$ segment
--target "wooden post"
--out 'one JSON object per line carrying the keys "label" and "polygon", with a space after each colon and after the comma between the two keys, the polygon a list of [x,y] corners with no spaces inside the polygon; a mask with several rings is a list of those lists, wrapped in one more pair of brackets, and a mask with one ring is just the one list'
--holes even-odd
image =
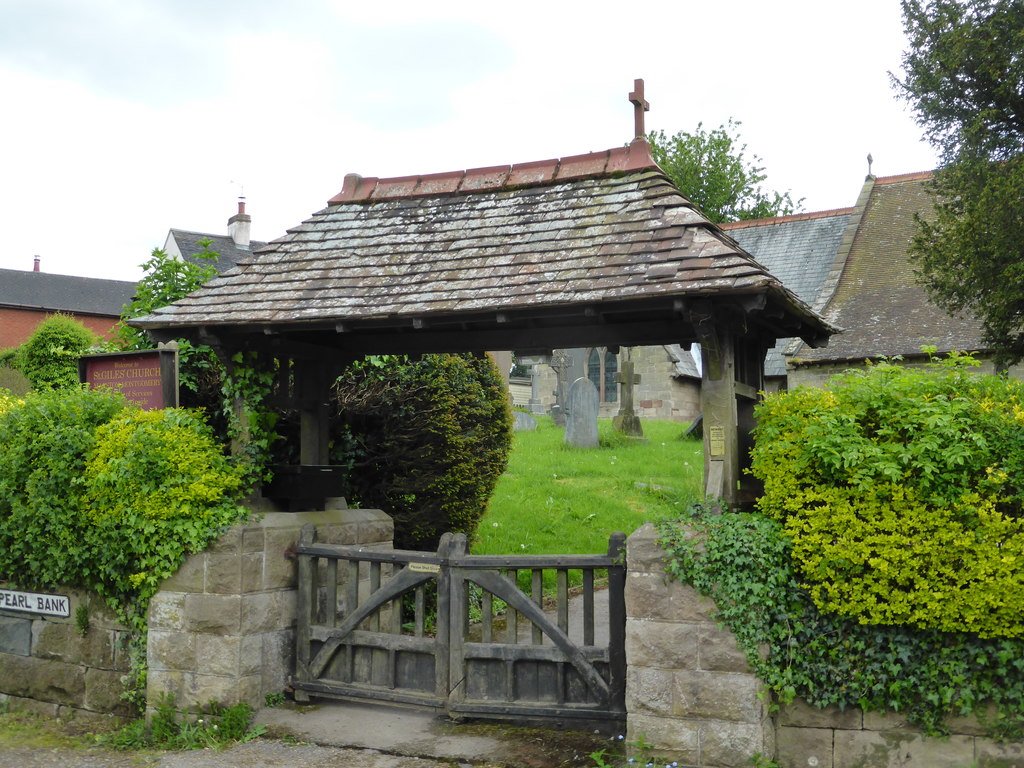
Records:
{"label": "wooden post", "polygon": [[703,366],[701,392],[704,450],[704,481],[705,495],[722,501],[730,508],[737,503],[740,472],[739,449],[737,437],[738,419],[736,396],[736,342],[735,331],[706,305],[693,313],[692,318],[700,342]]}

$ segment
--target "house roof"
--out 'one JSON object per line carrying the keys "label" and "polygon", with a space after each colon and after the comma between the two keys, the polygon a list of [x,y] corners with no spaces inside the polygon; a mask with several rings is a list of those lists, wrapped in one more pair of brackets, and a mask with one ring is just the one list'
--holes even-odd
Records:
{"label": "house roof", "polygon": [[31,271],[0,269],[0,306],[43,312],[59,312],[88,315],[119,317],[124,305],[133,299],[136,284],[131,282],[73,276]]}
{"label": "house roof", "polygon": [[[170,335],[211,328],[220,333],[261,333],[320,332],[318,343],[359,350],[354,339],[388,335],[395,349],[416,336],[432,351],[460,348],[538,349],[575,346],[616,324],[632,331],[621,334],[623,344],[689,341],[681,298],[733,298],[772,335],[801,336],[821,344],[833,329],[687,201],[651,159],[649,145],[640,138],[625,147],[568,158],[431,175],[381,179],[348,175],[342,191],[320,212],[186,297],[131,324]],[[635,332],[656,313],[659,328],[646,327],[641,340]],[[471,342],[466,333],[491,331]],[[575,331],[553,336],[552,328]]]}
{"label": "house roof", "polygon": [[929,191],[930,172],[875,178],[869,177],[862,195],[866,200],[837,288],[823,312],[828,319],[844,328],[844,332],[834,337],[827,352],[800,345],[796,351],[793,364],[865,360],[871,357],[920,354],[922,345],[934,345],[940,351],[981,349],[981,325],[975,318],[953,316],[931,303],[924,288],[918,283],[907,253],[910,242],[917,230],[915,214],[930,212],[933,204]]}
{"label": "house roof", "polygon": [[[182,257],[186,260],[198,263],[194,256],[204,249],[198,242],[205,239],[212,241],[210,249],[218,253],[218,258],[214,265],[218,272],[224,272],[232,268],[242,260],[251,256],[252,252],[267,244],[262,241],[251,241],[248,249],[237,247],[231,236],[197,232],[171,228],[168,235],[174,240]],[[209,263],[204,261],[203,265]]]}

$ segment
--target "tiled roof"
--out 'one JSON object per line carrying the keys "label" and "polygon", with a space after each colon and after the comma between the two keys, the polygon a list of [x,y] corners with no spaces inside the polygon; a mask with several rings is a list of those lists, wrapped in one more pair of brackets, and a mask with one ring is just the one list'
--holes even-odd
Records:
{"label": "tiled roof", "polygon": [[136,284],[132,282],[54,274],[42,272],[0,269],[0,306],[48,312],[59,312],[119,317],[123,306],[133,298]]}
{"label": "tiled roof", "polygon": [[827,325],[688,202],[652,161],[647,143],[639,139],[627,147],[563,159],[442,174],[383,179],[348,176],[343,189],[326,208],[187,297],[131,324],[153,329],[210,326],[241,328],[272,326],[281,331],[313,323],[341,330],[378,324],[430,323],[434,319],[468,318],[482,313],[533,312],[569,307],[631,303],[656,297],[763,294],[792,321],[796,317],[805,336],[827,336]]}
{"label": "tiled roof", "polygon": [[[835,210],[724,224],[722,228],[760,263],[808,305],[817,306],[853,209],[848,208]],[[770,376],[786,376],[786,366],[781,349],[786,344],[781,341],[769,351],[765,363],[765,375]]]}
{"label": "tiled roof", "polygon": [[835,294],[824,310],[825,316],[845,331],[833,337],[827,350],[817,350],[800,346],[793,362],[814,362],[860,360],[870,357],[920,354],[922,345],[935,345],[940,351],[981,349],[980,323],[973,318],[953,317],[930,302],[924,289],[917,281],[907,255],[908,244],[916,231],[915,213],[927,214],[933,207],[927,188],[931,173],[917,173],[875,179]]}
{"label": "tiled roof", "polygon": [[187,260],[197,262],[193,257],[204,249],[199,244],[200,240],[208,239],[212,241],[210,249],[218,253],[218,258],[214,265],[218,272],[224,272],[230,269],[243,259],[251,257],[253,252],[267,244],[261,241],[251,241],[248,249],[238,248],[230,236],[188,231],[172,228],[169,233],[174,239],[183,258]]}

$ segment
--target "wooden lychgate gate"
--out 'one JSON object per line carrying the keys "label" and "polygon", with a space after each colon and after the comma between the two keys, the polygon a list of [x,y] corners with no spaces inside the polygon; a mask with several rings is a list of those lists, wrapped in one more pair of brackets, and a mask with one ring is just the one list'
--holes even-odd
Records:
{"label": "wooden lychgate gate", "polygon": [[624,534],[612,535],[607,554],[555,556],[480,556],[468,554],[465,535],[444,534],[436,553],[365,548],[315,543],[315,528],[305,526],[297,549],[299,581],[295,690],[298,701],[311,695],[412,705],[446,712],[452,716],[531,720],[535,718],[619,722],[625,720],[625,685]]}

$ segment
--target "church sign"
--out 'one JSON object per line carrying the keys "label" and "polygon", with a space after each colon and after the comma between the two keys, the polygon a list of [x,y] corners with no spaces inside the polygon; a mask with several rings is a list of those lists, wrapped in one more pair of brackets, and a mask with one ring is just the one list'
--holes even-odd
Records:
{"label": "church sign", "polygon": [[178,367],[177,350],[173,348],[162,348],[157,350],[92,355],[79,358],[79,379],[93,388],[107,387],[120,392],[130,401],[148,411],[178,406]]}
{"label": "church sign", "polygon": [[55,616],[66,618],[70,617],[70,596],[62,595],[26,592],[6,589],[0,589],[0,610],[24,612]]}

